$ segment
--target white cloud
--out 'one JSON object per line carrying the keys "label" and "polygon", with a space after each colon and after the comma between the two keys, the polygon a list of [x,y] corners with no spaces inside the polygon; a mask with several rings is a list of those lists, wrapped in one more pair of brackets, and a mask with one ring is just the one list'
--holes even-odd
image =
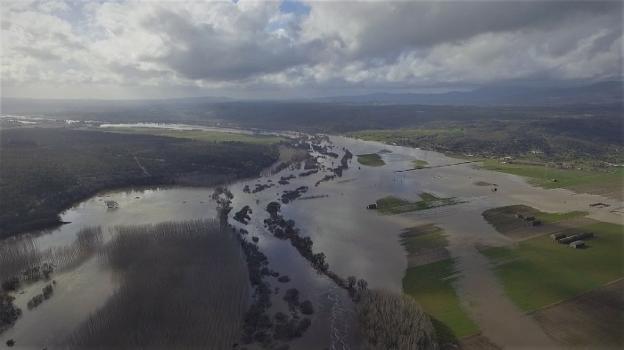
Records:
{"label": "white cloud", "polygon": [[[95,3],[53,0],[2,2],[2,81],[5,95],[39,83],[56,86],[58,95],[71,86],[118,87],[166,91],[195,89],[277,89],[326,89],[351,87],[380,88],[478,84],[517,79],[605,79],[622,76],[622,19],[620,2],[440,2],[308,2],[309,14],[280,12],[280,2],[244,1],[233,2],[189,1],[122,1]],[[39,94],[45,89],[32,89]]]}

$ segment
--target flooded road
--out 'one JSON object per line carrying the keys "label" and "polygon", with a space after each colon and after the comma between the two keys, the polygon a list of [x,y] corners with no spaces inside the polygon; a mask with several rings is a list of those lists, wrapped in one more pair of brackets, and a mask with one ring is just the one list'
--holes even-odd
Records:
{"label": "flooded road", "polygon": [[[235,227],[247,229],[250,237],[257,237],[259,247],[268,258],[270,268],[289,277],[290,283],[281,283],[270,277],[271,286],[280,288],[272,297],[271,313],[286,309],[282,296],[287,288],[298,288],[302,298],[311,300],[316,309],[310,329],[290,346],[294,349],[357,349],[357,334],[353,326],[353,305],[346,292],[312,267],[288,241],[278,239],[267,231],[263,221],[269,217],[265,207],[270,202],[279,200],[284,191],[307,185],[308,191],[300,198],[281,205],[283,218],[294,220],[301,236],[309,236],[313,242],[313,252],[323,252],[331,270],[341,277],[353,276],[365,279],[370,287],[400,292],[407,263],[404,249],[397,237],[404,228],[430,223],[440,226],[448,233],[451,256],[456,258],[459,275],[456,286],[467,313],[481,325],[483,333],[499,345],[509,347],[540,344],[552,345],[537,325],[512,305],[497,282],[487,261],[475,248],[480,245],[502,246],[512,244],[509,239],[497,233],[480,215],[484,210],[510,204],[526,204],[545,211],[589,210],[591,217],[606,221],[622,223],[621,215],[599,208],[589,208],[587,204],[598,201],[618,205],[614,200],[562,190],[546,190],[532,187],[516,176],[477,169],[473,163],[402,172],[397,171],[412,168],[414,160],[425,160],[432,166],[454,164],[462,161],[433,152],[341,137],[330,137],[332,149],[339,157],[324,156],[318,160],[323,170],[308,176],[299,176],[305,169],[289,167],[277,173],[231,184],[233,213],[248,204],[252,211],[250,222],[246,225],[230,220]],[[89,226],[101,226],[105,236],[116,226],[211,218],[215,217],[216,205],[211,199],[213,188],[154,188],[107,192],[94,197],[63,213],[62,220],[70,223],[48,232],[36,232],[20,239],[31,240],[39,251],[65,247],[75,242],[79,229]],[[115,277],[97,257],[93,256],[74,269],[53,275],[59,292],[36,309],[28,310],[25,305],[30,295],[42,288],[41,284],[30,285],[15,301],[25,312],[15,326],[0,335],[0,345],[13,338],[21,346],[39,349],[69,335],[74,328],[105,303],[117,287]],[[429,192],[441,197],[456,197],[465,203],[398,215],[384,216],[365,208],[380,198],[390,195],[417,201],[421,192]],[[354,154],[379,153],[386,164],[378,168],[359,165],[355,155],[340,177],[317,184],[328,173],[327,169],[338,166],[345,148]],[[497,183],[499,190],[493,193],[489,186],[475,186],[476,181]],[[255,193],[245,190],[245,186],[254,189],[257,183],[272,186]],[[119,209],[108,209],[105,204],[108,199],[119,203]],[[500,326],[515,324],[513,332],[502,332]],[[279,184],[280,178],[291,176],[287,184]],[[500,321],[500,310],[505,310],[505,324]]]}

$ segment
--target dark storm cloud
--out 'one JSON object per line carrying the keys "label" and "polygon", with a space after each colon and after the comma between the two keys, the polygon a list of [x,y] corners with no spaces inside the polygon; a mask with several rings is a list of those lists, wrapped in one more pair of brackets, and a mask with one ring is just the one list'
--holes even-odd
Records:
{"label": "dark storm cloud", "polygon": [[308,59],[307,53],[312,44],[299,45],[295,48],[291,39],[263,33],[264,28],[260,26],[252,29],[247,33],[230,33],[220,30],[209,24],[195,24],[188,22],[181,14],[162,10],[143,24],[150,32],[159,34],[167,44],[167,49],[162,56],[153,58],[154,60],[170,67],[187,78],[194,79],[205,79],[221,81],[233,81],[245,79],[260,74],[274,73],[293,66],[306,63]]}
{"label": "dark storm cloud", "polygon": [[[404,2],[366,2],[362,3],[342,2],[313,3],[313,16],[318,16],[313,21],[321,23],[314,30],[322,30],[329,23],[330,30],[326,31],[328,40],[332,38],[341,41],[344,45],[353,47],[353,55],[359,57],[384,56],[413,48],[424,48],[445,43],[462,41],[479,34],[514,31],[526,29],[547,31],[558,26],[561,22],[571,18],[576,18],[581,26],[584,18],[603,15],[621,20],[621,2],[617,1],[604,2],[594,1],[575,2],[567,1],[520,1],[516,2],[500,1],[458,1]],[[350,32],[349,27],[355,27],[355,33]]]}

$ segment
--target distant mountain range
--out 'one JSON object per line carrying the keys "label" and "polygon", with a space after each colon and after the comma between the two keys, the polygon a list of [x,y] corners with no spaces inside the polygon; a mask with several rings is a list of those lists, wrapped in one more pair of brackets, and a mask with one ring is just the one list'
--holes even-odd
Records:
{"label": "distant mountain range", "polygon": [[103,114],[124,112],[135,117],[162,115],[167,114],[180,117],[182,110],[187,117],[197,114],[210,114],[215,107],[220,112],[255,106],[271,107],[276,110],[296,106],[310,112],[315,110],[314,105],[325,108],[330,104],[341,108],[350,105],[359,108],[367,106],[410,106],[415,105],[428,106],[449,106],[502,107],[506,106],[529,107],[592,106],[608,106],[621,108],[623,91],[622,81],[608,81],[581,86],[568,87],[484,87],[469,91],[458,91],[442,93],[377,93],[361,95],[302,99],[264,100],[240,100],[223,97],[203,97],[160,99],[126,100],[79,100],[1,98],[1,113],[8,114],[80,115],[84,117],[91,114],[99,117]]}
{"label": "distant mountain range", "polygon": [[314,101],[330,103],[369,104],[404,105],[408,104],[429,105],[465,105],[488,106],[541,106],[621,103],[623,94],[623,82],[610,81],[575,87],[485,87],[470,91],[439,93],[404,93],[400,94],[388,93],[379,93],[351,96],[343,96],[320,98],[314,99]]}

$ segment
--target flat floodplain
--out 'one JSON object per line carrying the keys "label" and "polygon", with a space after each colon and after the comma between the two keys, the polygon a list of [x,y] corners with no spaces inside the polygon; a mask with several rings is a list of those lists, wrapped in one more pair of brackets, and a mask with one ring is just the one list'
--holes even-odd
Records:
{"label": "flat floodplain", "polygon": [[448,340],[476,334],[479,329],[475,322],[471,320],[461,306],[459,297],[453,286],[454,276],[457,272],[453,258],[407,269],[403,281],[403,291],[414,298],[432,318],[443,324],[434,324],[440,336]]}
{"label": "flat floodplain", "polygon": [[495,228],[500,233],[515,240],[520,240],[551,233],[571,230],[583,223],[592,222],[590,219],[583,219],[588,213],[584,211],[574,211],[558,213],[553,213],[543,212],[533,208],[523,205],[514,205],[489,209],[483,212],[484,219]]}
{"label": "flat floodplain", "polygon": [[559,244],[546,235],[522,241],[515,248],[503,247],[488,248],[481,251],[496,265],[495,270],[509,296],[522,310],[531,311],[571,298],[620,278],[624,276],[622,244],[624,243],[623,226],[615,224],[599,222],[579,227],[579,230],[594,233],[595,237],[587,241],[588,249],[573,249],[564,244]]}
{"label": "flat floodplain", "polygon": [[624,183],[624,169],[620,168],[614,170],[594,171],[571,169],[562,169],[554,168],[542,165],[503,162],[496,160],[485,160],[483,163],[483,169],[499,171],[525,177],[531,184],[548,189],[559,188],[566,188],[577,192],[603,195],[609,197],[622,199],[622,194]]}
{"label": "flat floodplain", "polygon": [[[509,332],[522,335],[514,337],[488,326],[501,324],[500,300],[514,306],[498,277],[498,269],[474,247],[497,246],[512,250],[516,243],[497,231],[483,219],[484,210],[521,203],[539,208],[542,220],[556,224],[594,219],[598,214],[612,219],[617,215],[608,208],[588,207],[596,198],[560,190],[550,191],[530,186],[516,176],[479,169],[439,153],[338,137],[328,137],[334,145],[326,150],[340,155],[346,148],[354,154],[380,154],[387,165],[380,167],[359,167],[356,159],[346,160],[349,165],[340,176],[315,184],[335,170],[337,158],[314,153],[319,170],[302,176],[310,170],[293,167],[280,168],[279,172],[265,172],[259,177],[231,183],[233,214],[247,205],[252,212],[247,226],[232,220],[233,225],[243,228],[268,258],[271,268],[290,279],[287,283],[268,276],[272,287],[280,287],[279,293],[272,297],[270,316],[286,307],[282,297],[286,290],[297,288],[303,300],[310,300],[314,306],[310,328],[302,338],[293,341],[291,348],[316,350],[334,342],[358,340],[344,329],[349,326],[352,304],[329,280],[315,271],[289,243],[272,236],[263,229],[267,203],[280,199],[283,194],[303,186],[307,187],[306,197],[281,203],[284,217],[293,220],[303,236],[308,236],[314,241],[314,251],[324,253],[326,262],[338,276],[354,276],[365,279],[372,289],[385,289],[397,293],[403,292],[415,299],[432,318],[439,335],[450,342],[481,346],[509,346],[542,331],[536,321],[518,308],[505,309],[505,322],[515,325]],[[63,221],[69,222],[51,233],[35,236],[39,248],[71,244],[78,229],[85,225],[100,226],[107,232],[116,226],[155,224],[172,219],[189,220],[211,218],[215,212],[211,189],[189,188],[158,188],[103,193],[76,206],[62,215]],[[81,289],[59,273],[57,277],[59,292],[40,308],[27,312],[15,326],[0,336],[0,340],[16,339],[18,345],[26,345],[27,338],[33,344],[47,344],[45,339],[54,334],[66,334],[99,309],[112,297],[108,293],[87,306],[72,308],[76,314],[72,322],[67,322],[66,289],[73,288],[72,299],[91,293],[90,289]],[[435,203],[444,198],[456,198],[463,204],[436,207],[387,215],[367,208],[369,204],[388,196],[398,198],[389,204]],[[94,266],[76,273],[93,285],[95,280],[116,289]],[[62,329],[57,331],[35,321],[59,317],[63,315]],[[425,160],[432,166],[412,172],[402,172],[415,166],[414,160]],[[109,199],[118,202],[119,208],[111,211],[104,205]],[[265,190],[255,192],[251,190],[259,186]],[[613,200],[599,199],[614,206]],[[23,298],[15,302],[23,308]],[[525,327],[529,321],[536,327]],[[499,191],[490,190],[498,185]],[[485,281],[480,276],[490,276]]]}
{"label": "flat floodplain", "polygon": [[464,336],[472,335],[478,332],[478,327],[469,317],[460,304],[460,300],[452,284],[457,273],[454,259],[449,258],[449,254],[446,249],[448,242],[443,230],[436,226],[430,224],[410,228],[401,233],[400,241],[407,253],[408,265],[403,281],[403,291],[415,299],[434,320],[434,325],[439,337],[443,337],[447,341],[453,341]]}
{"label": "flat floodplain", "polygon": [[533,316],[551,337],[568,346],[591,346],[599,348],[612,349],[620,348],[624,342],[624,335],[622,331],[624,327],[624,316],[621,312],[624,308],[624,279],[618,281],[568,300],[534,312]]}

